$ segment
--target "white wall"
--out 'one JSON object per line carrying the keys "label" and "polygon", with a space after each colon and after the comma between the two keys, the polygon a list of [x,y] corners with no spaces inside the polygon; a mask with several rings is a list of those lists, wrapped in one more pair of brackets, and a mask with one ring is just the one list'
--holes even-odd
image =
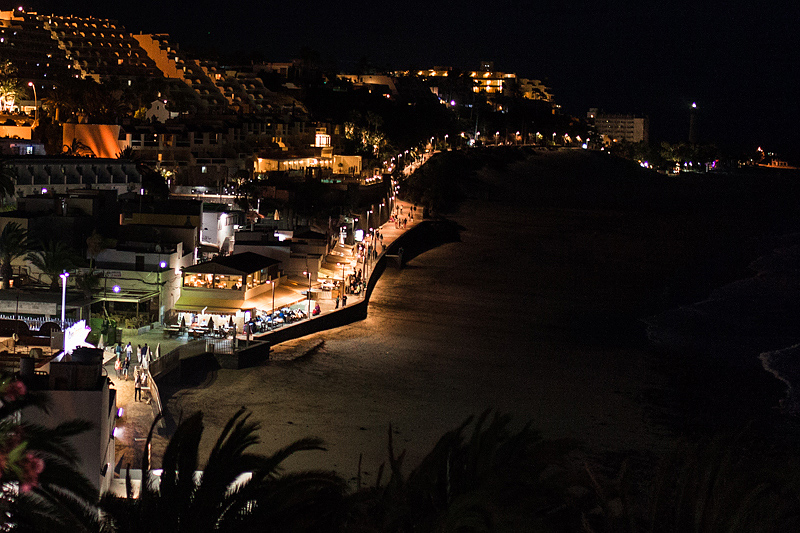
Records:
{"label": "white wall", "polygon": [[[28,408],[22,411],[22,419],[48,427],[54,427],[66,421],[76,419],[87,420],[95,426],[90,430],[72,438],[71,442],[78,452],[80,463],[78,468],[95,487],[102,492],[108,490],[114,475],[115,459],[114,441],[112,435],[116,413],[116,402],[109,406],[110,391],[107,380],[102,389],[97,391],[45,391],[51,400],[48,414],[36,408]],[[109,465],[104,476],[101,472],[105,464]]]}

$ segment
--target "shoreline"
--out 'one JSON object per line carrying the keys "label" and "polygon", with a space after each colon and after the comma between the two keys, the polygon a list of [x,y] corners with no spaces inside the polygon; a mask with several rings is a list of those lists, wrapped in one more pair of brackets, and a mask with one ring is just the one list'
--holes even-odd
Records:
{"label": "shoreline", "polygon": [[[685,221],[684,211],[660,213],[525,203],[533,174],[484,174],[479,177],[487,187],[501,187],[496,194],[468,198],[461,211],[447,218],[462,228],[459,242],[448,242],[415,256],[403,270],[386,270],[370,296],[370,311],[365,320],[277,345],[269,363],[239,371],[199,369],[191,386],[169,397],[169,408],[174,414],[214,406],[206,420],[209,435],[215,435],[233,409],[247,405],[262,428],[262,442],[255,451],[269,453],[295,439],[315,434],[328,442],[328,451],[293,459],[291,468],[332,468],[350,477],[361,455],[369,469],[365,483],[386,458],[386,431],[392,422],[398,449],[408,449],[408,463],[413,466],[441,435],[466,418],[489,407],[511,414],[517,423],[531,422],[547,438],[577,441],[590,455],[612,461],[626,456],[657,457],[667,452],[685,429],[700,428],[686,414],[712,407],[703,395],[685,395],[686,390],[705,391],[700,375],[686,376],[682,360],[666,357],[645,343],[644,327],[636,321],[690,290],[680,285],[684,273],[707,259],[702,240],[716,236],[711,230],[692,235],[682,232],[705,217]],[[736,390],[726,391],[724,381],[713,384],[719,391],[736,395]],[[695,283],[700,289],[712,277],[700,277]],[[562,167],[554,176],[561,184]],[[669,295],[662,288],[675,284]]]}

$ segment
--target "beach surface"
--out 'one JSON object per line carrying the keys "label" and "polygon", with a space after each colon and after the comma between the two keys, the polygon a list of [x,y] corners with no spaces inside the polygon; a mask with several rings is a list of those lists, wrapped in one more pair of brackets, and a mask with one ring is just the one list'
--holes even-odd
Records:
{"label": "beach surface", "polygon": [[[387,458],[387,435],[391,424],[395,450],[407,450],[406,465],[413,468],[444,432],[486,409],[512,414],[517,428],[528,422],[548,439],[568,439],[600,463],[613,457],[636,457],[646,462],[671,448],[689,411],[706,407],[682,405],[682,383],[676,383],[675,361],[651,345],[643,319],[668,310],[735,276],[749,250],[737,245],[751,236],[727,229],[719,218],[692,208],[675,210],[654,202],[650,191],[644,201],[628,189],[620,196],[600,182],[623,170],[598,171],[593,156],[582,154],[544,154],[495,171],[482,170],[457,214],[448,216],[462,227],[461,241],[446,243],[411,258],[402,270],[388,268],[373,291],[367,320],[273,347],[271,360],[253,368],[233,371],[199,365],[179,388],[163,391],[166,411],[174,424],[183,414],[203,410],[206,432],[202,447],[206,455],[230,416],[245,405],[260,424],[261,443],[253,451],[269,454],[304,436],[324,438],[328,450],[295,455],[285,465],[290,468],[333,469],[348,478],[356,477],[360,461],[362,479],[369,484]],[[585,197],[577,197],[574,188],[583,182]]]}

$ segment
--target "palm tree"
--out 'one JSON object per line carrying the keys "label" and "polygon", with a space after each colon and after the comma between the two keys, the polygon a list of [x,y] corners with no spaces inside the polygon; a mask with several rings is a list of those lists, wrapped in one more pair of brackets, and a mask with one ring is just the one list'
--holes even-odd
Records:
{"label": "palm tree", "polygon": [[[568,488],[577,486],[590,487],[589,481],[575,479],[568,455],[575,447],[562,442],[547,441],[527,425],[517,432],[509,430],[510,416],[497,414],[490,418],[488,409],[478,418],[469,417],[458,427],[444,434],[423,461],[406,476],[402,470],[405,452],[395,455],[391,425],[389,429],[389,479],[382,485],[383,465],[378,469],[376,485],[362,488],[358,472],[358,489],[349,499],[348,527],[353,531],[490,531],[502,528],[497,525],[505,522],[505,530],[520,530],[507,524],[520,523],[528,531],[580,531],[581,511],[569,503]],[[465,432],[474,420],[474,427],[470,435]]]}
{"label": "palm tree", "polygon": [[0,195],[13,196],[15,192],[14,187],[16,182],[17,174],[16,168],[4,162],[0,164]]}
{"label": "palm tree", "polygon": [[10,281],[13,275],[12,263],[14,259],[24,256],[29,250],[27,230],[22,227],[18,222],[9,222],[0,233],[0,273],[3,279],[2,288],[7,290],[10,286]]}
{"label": "palm tree", "polygon": [[75,266],[76,258],[72,249],[63,241],[50,240],[43,244],[40,249],[28,253],[26,259],[50,279],[50,290],[57,290],[59,281],[60,274],[71,269]]}
{"label": "palm tree", "polygon": [[74,157],[95,157],[95,155],[91,148],[76,138],[73,138],[72,144],[65,144],[62,149],[62,153],[67,156]]}
{"label": "palm tree", "polygon": [[22,84],[17,77],[18,71],[11,61],[7,60],[0,63],[0,111],[10,111],[14,104],[16,97],[26,92]]}
{"label": "palm tree", "polygon": [[[203,431],[202,413],[195,413],[179,425],[166,448],[162,462],[162,473],[160,479],[154,475],[146,452],[142,459],[143,480],[139,496],[135,499],[131,480],[127,480],[128,499],[106,494],[101,501],[101,507],[108,516],[108,527],[119,533],[150,531],[189,532],[226,531],[241,533],[252,531],[338,531],[346,483],[338,476],[329,472],[279,473],[281,463],[296,452],[323,449],[321,440],[313,438],[301,439],[267,457],[248,453],[248,449],[259,441],[256,435],[258,424],[249,421],[249,415],[243,407],[228,421],[199,474],[198,450]],[[156,421],[151,429],[145,448],[149,447]]]}

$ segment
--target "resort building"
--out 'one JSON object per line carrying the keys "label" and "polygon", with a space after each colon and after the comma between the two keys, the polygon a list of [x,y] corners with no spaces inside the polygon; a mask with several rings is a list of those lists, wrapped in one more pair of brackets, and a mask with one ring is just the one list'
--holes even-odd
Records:
{"label": "resort building", "polygon": [[587,114],[587,118],[590,124],[593,124],[598,134],[603,136],[604,141],[608,143],[621,141],[634,142],[648,142],[649,138],[649,122],[648,118],[629,114],[610,114],[600,111],[596,108],[591,108]]}
{"label": "resort building", "polygon": [[16,173],[16,191],[18,196],[50,192],[65,193],[70,189],[91,187],[105,189],[113,189],[119,192],[124,192],[130,189],[138,189],[141,183],[141,177],[135,164],[130,160],[86,157],[46,156],[26,155],[4,160],[5,167],[11,167]]}
{"label": "resort building", "polygon": [[[279,268],[279,261],[251,252],[246,252],[227,256],[219,256],[209,261],[186,267],[182,269],[181,295],[174,308],[180,314],[185,315],[216,315],[218,325],[224,316],[239,324],[248,320],[258,310],[271,310],[275,287],[280,283],[281,275]],[[190,318],[185,321],[188,326],[193,322]]]}

